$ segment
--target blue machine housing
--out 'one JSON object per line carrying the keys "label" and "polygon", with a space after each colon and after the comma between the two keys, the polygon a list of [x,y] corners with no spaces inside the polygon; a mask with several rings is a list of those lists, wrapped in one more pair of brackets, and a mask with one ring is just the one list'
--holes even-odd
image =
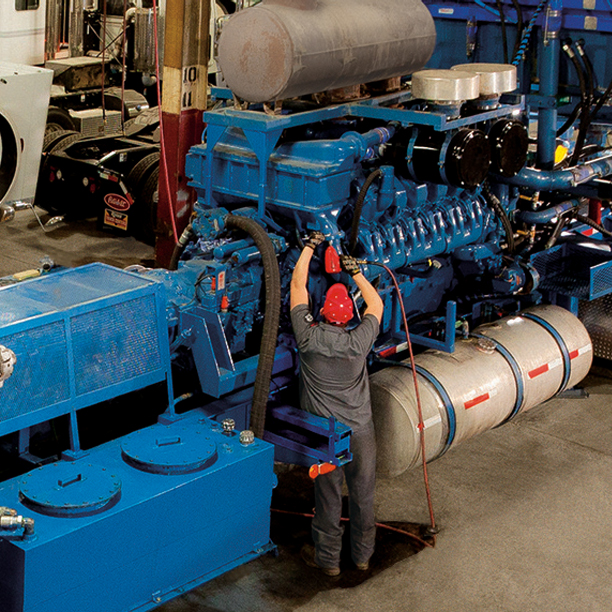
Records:
{"label": "blue machine housing", "polygon": [[[290,278],[306,237],[313,229],[324,233],[328,242],[316,251],[310,268],[309,291],[315,316],[331,283],[345,282],[352,287],[359,318],[363,303],[347,275],[328,264],[328,247],[355,256],[384,301],[384,316],[370,362],[372,369],[387,367],[407,345],[401,305],[405,308],[413,344],[453,353],[456,337],[468,337],[473,326],[541,302],[553,302],[577,313],[580,304],[612,293],[609,203],[612,199],[609,96],[609,6],[597,0],[592,8],[557,0],[425,2],[438,22],[438,49],[429,64],[436,69],[472,61],[503,62],[503,39],[508,38],[509,61],[518,66],[518,90],[452,107],[414,98],[405,80],[386,94],[322,106],[310,99],[285,101],[282,110],[260,105],[230,108],[231,92],[214,90],[218,108],[204,114],[204,142],[190,150],[185,169],[198,196],[189,225],[181,239],[176,270],[120,270],[96,264],[0,288],[0,435],[17,437],[17,458],[27,460],[31,430],[67,414],[70,440],[60,459],[4,482],[0,487],[0,514],[8,525],[0,540],[4,569],[0,578],[1,612],[132,612],[147,610],[237,565],[273,549],[269,529],[274,460],[304,465],[330,463],[339,467],[351,460],[349,427],[298,409],[298,357],[289,317]],[[155,424],[84,450],[80,444],[78,411],[153,385],[166,386],[167,404]],[[582,35],[593,59],[593,80],[587,96],[564,47],[576,48]],[[561,129],[575,111],[587,117]],[[261,428],[252,444],[249,439],[254,420]],[[501,32],[500,5],[505,16],[506,38]]]}
{"label": "blue machine housing", "polygon": [[271,493],[275,483],[272,446],[259,440],[246,447],[239,442],[237,433],[225,435],[218,424],[196,411],[168,425],[158,424],[91,450],[88,455],[75,461],[50,464],[4,483],[0,489],[0,504],[14,509],[20,514],[36,517],[33,536],[9,535],[0,539],[0,550],[5,568],[0,579],[2,610],[6,612],[56,612],[60,610],[103,612],[149,611],[161,603],[274,548],[269,538]]}

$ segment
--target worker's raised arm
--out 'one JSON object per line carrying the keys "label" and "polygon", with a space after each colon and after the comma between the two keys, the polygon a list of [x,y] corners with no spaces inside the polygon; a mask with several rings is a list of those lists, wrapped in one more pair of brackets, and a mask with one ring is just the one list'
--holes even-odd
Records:
{"label": "worker's raised arm", "polygon": [[381,322],[384,309],[384,305],[382,300],[377,291],[361,272],[359,266],[354,258],[349,256],[341,256],[341,263],[343,268],[352,278],[361,292],[363,298],[366,304],[366,309],[363,315],[371,314],[376,317],[379,323]]}
{"label": "worker's raised arm", "polygon": [[307,286],[309,273],[309,267],[315,248],[325,240],[325,236],[320,232],[314,232],[306,239],[304,247],[296,264],[292,275],[290,287],[290,309],[302,304],[308,304],[309,298]]}

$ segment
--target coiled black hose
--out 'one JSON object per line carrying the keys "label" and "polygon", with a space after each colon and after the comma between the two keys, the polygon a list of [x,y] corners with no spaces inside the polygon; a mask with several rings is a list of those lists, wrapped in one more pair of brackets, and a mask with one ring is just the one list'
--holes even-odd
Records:
{"label": "coiled black hose", "polygon": [[510,254],[514,253],[515,245],[513,229],[509,218],[499,199],[495,195],[492,191],[487,181],[485,181],[482,186],[482,191],[487,203],[494,211],[501,221],[506,237],[509,255]]}
{"label": "coiled black hose", "polygon": [[229,230],[233,228],[246,232],[254,241],[261,254],[264,272],[265,302],[264,321],[256,377],[254,387],[250,427],[256,436],[261,438],[264,432],[267,403],[270,390],[270,385],[276,349],[281,307],[281,288],[280,271],[273,244],[265,229],[253,219],[236,215],[229,215],[224,222]]}
{"label": "coiled black hose", "polygon": [[372,183],[377,177],[382,175],[382,170],[376,169],[368,176],[361,189],[356,200],[352,225],[351,230],[351,236],[348,251],[349,254],[354,255],[358,237],[358,230],[365,198],[368,190]]}

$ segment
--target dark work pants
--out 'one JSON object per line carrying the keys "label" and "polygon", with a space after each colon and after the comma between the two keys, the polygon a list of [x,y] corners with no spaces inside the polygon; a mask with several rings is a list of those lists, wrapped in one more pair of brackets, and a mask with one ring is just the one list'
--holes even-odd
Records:
{"label": "dark work pants", "polygon": [[318,476],[315,480],[315,516],[312,522],[312,534],[315,545],[315,561],[322,567],[332,568],[340,566],[340,553],[344,528],[341,524],[343,472],[346,479],[349,495],[349,508],[351,547],[351,555],[354,563],[364,563],[369,560],[374,550],[375,542],[375,530],[374,501],[376,450],[374,428],[371,420],[368,425],[357,432],[353,432],[351,438],[351,451],[354,459],[341,469],[337,468],[330,473]]}

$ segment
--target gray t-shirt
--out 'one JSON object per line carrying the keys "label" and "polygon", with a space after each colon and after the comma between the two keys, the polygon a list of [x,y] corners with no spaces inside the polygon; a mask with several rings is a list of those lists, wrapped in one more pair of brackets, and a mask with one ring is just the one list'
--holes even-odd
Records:
{"label": "gray t-shirt", "polygon": [[325,323],[313,323],[313,318],[307,305],[301,304],[291,310],[291,319],[299,351],[301,368],[300,387],[300,399],[302,409],[324,417],[332,416],[356,431],[371,421],[371,407],[368,375],[366,365],[366,358],[379,332],[379,323],[375,316],[368,314],[356,328],[348,330]]}

